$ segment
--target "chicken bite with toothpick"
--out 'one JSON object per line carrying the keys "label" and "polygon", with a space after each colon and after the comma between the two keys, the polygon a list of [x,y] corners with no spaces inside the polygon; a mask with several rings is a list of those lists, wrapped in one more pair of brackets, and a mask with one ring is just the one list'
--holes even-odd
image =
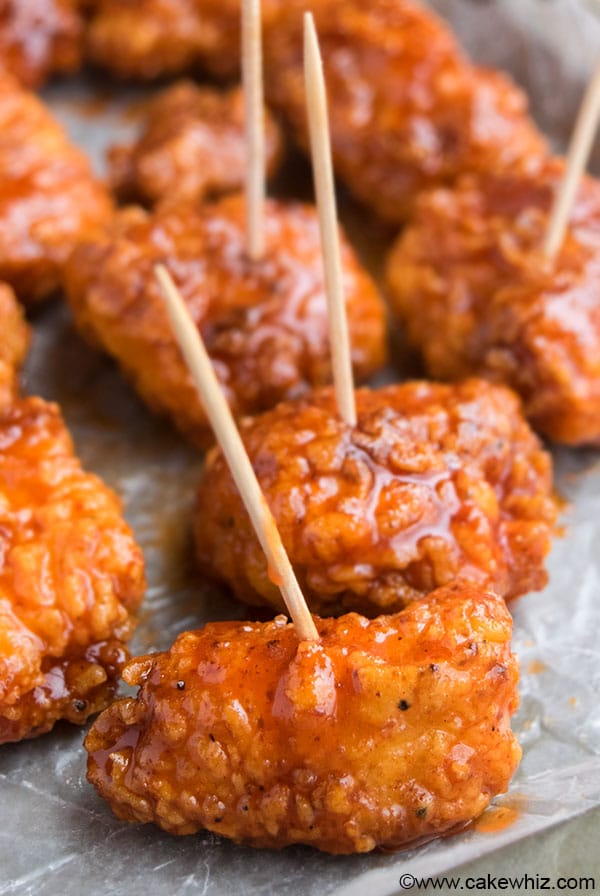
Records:
{"label": "chicken bite with toothpick", "polygon": [[[354,610],[368,616],[395,612],[439,586],[461,579],[511,598],[543,587],[548,579],[543,565],[555,530],[557,506],[552,493],[552,461],[523,418],[519,402],[512,392],[476,379],[455,385],[415,382],[356,392],[357,425],[351,428],[339,418],[331,389],[325,389],[241,423],[243,440],[311,610],[325,616]],[[195,534],[197,558],[203,575],[225,586],[243,603],[281,608],[281,602],[224,459],[217,448],[208,457],[197,496]]]}
{"label": "chicken bite with toothpick", "polygon": [[453,190],[439,190],[422,197],[413,221],[393,249],[388,262],[389,295],[393,309],[412,346],[422,355],[429,375],[449,381],[476,374],[510,386],[522,395],[525,411],[533,426],[555,441],[571,444],[600,443],[600,185],[590,179],[583,181],[567,237],[555,265],[544,257],[541,247],[553,194],[565,170],[560,162],[550,162],[533,175],[466,179]]}
{"label": "chicken bite with toothpick", "polygon": [[465,586],[438,590],[399,614],[372,620],[353,614],[334,620],[317,620],[318,642],[302,641],[283,617],[267,623],[218,623],[180,635],[169,651],[133,660],[123,673],[128,683],[139,687],[138,695],[117,701],[96,720],[86,739],[89,779],[122,820],[156,824],[172,834],[191,834],[204,828],[251,847],[278,848],[301,843],[335,854],[395,849],[461,829],[483,812],[493,797],[505,791],[520,759],[520,749],[509,725],[517,706],[517,660],[510,652],[511,619],[500,597]]}
{"label": "chicken bite with toothpick", "polygon": [[[265,210],[265,254],[261,260],[251,261],[247,253],[246,204],[242,196],[230,196],[210,205],[168,204],[150,214],[139,210],[124,210],[102,236],[81,243],[72,256],[66,274],[67,295],[80,330],[115,358],[150,407],[169,416],[188,437],[204,446],[210,434],[203,408],[169,329],[152,267],[164,260],[181,291],[213,359],[230,403],[236,415],[255,413],[328,382],[331,375],[328,322],[317,215],[313,208],[303,204],[268,201]],[[354,369],[359,382],[381,368],[387,356],[385,309],[372,280],[360,264],[349,244],[343,239],[344,273]]]}

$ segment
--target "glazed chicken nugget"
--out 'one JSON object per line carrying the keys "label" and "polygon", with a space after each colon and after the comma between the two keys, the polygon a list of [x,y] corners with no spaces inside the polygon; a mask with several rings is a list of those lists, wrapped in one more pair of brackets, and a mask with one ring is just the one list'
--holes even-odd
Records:
{"label": "glazed chicken nugget", "polygon": [[83,153],[70,144],[63,130],[42,103],[33,94],[23,90],[11,76],[0,73],[0,279],[10,283],[23,301],[33,302],[46,298],[59,287],[64,265],[75,244],[111,215],[111,202],[103,185],[93,177],[90,166]]}
{"label": "glazed chicken nugget", "polygon": [[5,284],[0,283],[0,327],[2,334],[0,341],[0,413],[14,397],[16,386],[16,376],[18,369],[23,361],[29,344],[30,334],[28,325],[25,321],[22,309],[18,303],[11,288]]}
{"label": "glazed chicken nugget", "polygon": [[81,63],[84,38],[82,18],[80,14],[78,0],[0,0],[0,67],[12,74],[26,87],[38,87],[45,83],[51,75],[70,73],[77,70]]}
{"label": "glazed chicken nugget", "polygon": [[192,834],[202,827],[250,846],[276,848],[299,843],[340,854],[395,848],[460,829],[482,812],[494,796],[505,791],[521,755],[509,723],[518,704],[516,659],[510,652],[511,619],[500,598],[462,585],[439,590],[399,614],[370,621],[354,613],[335,620],[315,620],[321,640],[302,643],[283,616],[267,623],[216,623],[181,635],[168,652],[133,660],[123,673],[128,683],[141,686],[137,697],[118,701],[97,719],[86,740],[89,778],[120,819],[155,823],[173,834]]}
{"label": "glazed chicken nugget", "polygon": [[[212,205],[168,204],[149,215],[140,210],[126,210],[104,237],[80,246],[73,255],[67,270],[67,294],[80,329],[116,358],[149,406],[170,416],[185,434],[203,446],[211,434],[199,396],[171,332],[162,295],[154,274],[154,265],[165,262],[199,327],[234,414],[255,413],[331,380],[331,369],[327,312],[317,212],[310,206],[269,201],[266,206],[266,254],[260,262],[249,262],[246,253],[246,222],[244,198],[231,195]],[[386,329],[383,305],[370,277],[362,268],[345,239],[342,245],[348,315],[355,375],[360,381],[381,367],[386,355]]]}
{"label": "glazed chicken nugget", "polygon": [[[142,134],[134,144],[127,146],[114,146],[109,153],[112,186],[122,200],[153,204],[162,199],[177,200],[198,200],[240,190],[245,184],[246,156],[244,100],[242,90],[237,88],[225,92],[199,87],[189,81],[183,81],[157,95],[148,105]],[[272,175],[280,163],[283,146],[281,131],[272,116],[266,115],[266,136],[267,172]]]}
{"label": "glazed chicken nugget", "polygon": [[[88,49],[91,59],[120,77],[146,80],[203,69],[220,78],[231,78],[238,73],[240,66],[240,0],[99,0],[88,33]],[[283,6],[283,0],[262,0],[262,20],[268,20],[274,11]]]}
{"label": "glazed chicken nugget", "polygon": [[[283,405],[241,425],[241,435],[310,608],[324,616],[354,609],[368,616],[394,611],[457,578],[492,588],[507,599],[543,587],[547,580],[543,561],[550,547],[557,511],[552,492],[552,463],[523,418],[516,395],[478,379],[453,386],[416,382],[356,393],[358,424],[352,429],[339,418],[331,388]],[[209,454],[197,498],[195,537],[200,570],[210,578],[227,585],[238,599],[254,605],[282,606],[280,593],[271,580],[266,561],[220,450]]]}
{"label": "glazed chicken nugget", "polygon": [[143,559],[121,514],[120,500],[95,476],[83,472],[57,407],[35,398],[15,402],[0,414],[0,744],[48,732],[59,718],[82,724],[90,715],[105,707],[113,696],[121,667],[128,656],[124,644],[133,631],[135,613],[144,592]]}
{"label": "glazed chicken nugget", "polygon": [[354,195],[392,223],[402,222],[412,213],[415,200],[424,189],[453,182],[461,173],[504,169],[545,152],[545,142],[528,117],[525,95],[503,74],[470,66],[446,25],[428,10],[407,0],[344,0],[321,0],[315,4],[302,0],[289,0],[269,25],[265,42],[268,74],[266,85],[270,100],[292,127],[303,147],[309,146],[303,75],[302,10],[314,11],[322,51],[330,105],[332,148],[336,173]]}
{"label": "glazed chicken nugget", "polygon": [[553,262],[544,257],[542,249],[554,196],[565,171],[562,160],[549,160],[533,172],[465,179],[453,190],[439,190],[421,198],[415,218],[393,250],[387,263],[390,300],[413,346],[422,354],[429,374],[448,380],[476,374],[510,385],[522,396],[526,414],[535,428],[556,441],[572,445],[600,443],[600,181],[583,178],[561,251]]}

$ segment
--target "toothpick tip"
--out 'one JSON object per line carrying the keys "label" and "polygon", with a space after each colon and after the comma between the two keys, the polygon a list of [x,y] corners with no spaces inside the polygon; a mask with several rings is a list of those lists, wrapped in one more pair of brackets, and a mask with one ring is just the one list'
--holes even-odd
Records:
{"label": "toothpick tip", "polygon": [[328,309],[333,375],[338,411],[342,419],[350,426],[356,426],[356,412],[351,351],[340,242],[340,232],[338,224],[325,79],[317,34],[312,13],[305,13],[305,72],[306,98],[313,170],[320,226],[326,294]]}

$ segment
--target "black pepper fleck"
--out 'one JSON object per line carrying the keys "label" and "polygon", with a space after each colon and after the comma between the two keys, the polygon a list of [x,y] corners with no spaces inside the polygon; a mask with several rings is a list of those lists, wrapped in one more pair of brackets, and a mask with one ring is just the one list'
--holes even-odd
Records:
{"label": "black pepper fleck", "polygon": [[181,680],[180,680],[178,681],[177,682],[177,689],[182,690],[185,688],[185,681]]}
{"label": "black pepper fleck", "polygon": [[73,702],[74,709],[78,712],[83,712],[87,707],[87,701],[80,699],[75,699]]}
{"label": "black pepper fleck", "polygon": [[427,807],[419,807],[416,811],[415,815],[419,818],[424,818],[427,814]]}
{"label": "black pepper fleck", "polygon": [[401,699],[398,704],[398,708],[402,711],[406,711],[410,708],[410,704],[406,701],[407,700]]}

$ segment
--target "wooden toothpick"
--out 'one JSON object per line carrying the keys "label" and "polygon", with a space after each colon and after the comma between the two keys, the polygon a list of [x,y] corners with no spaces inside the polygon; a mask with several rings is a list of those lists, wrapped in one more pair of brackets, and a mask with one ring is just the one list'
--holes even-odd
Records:
{"label": "wooden toothpick", "polygon": [[154,270],[164,296],[172,328],[201,397],[207,415],[267,559],[279,587],[286,606],[301,640],[318,640],[319,636],[292,568],[273,517],[264,497],[202,339],[177,288],[165,267],[159,264]]}
{"label": "wooden toothpick", "polygon": [[262,51],[261,8],[261,0],[242,0],[242,67],[245,113],[246,153],[246,205],[247,227],[247,253],[251,260],[258,260],[265,254],[264,213],[266,182],[264,97]]}
{"label": "wooden toothpick", "polygon": [[580,110],[567,156],[565,175],[555,198],[551,213],[543,251],[548,258],[553,259],[562,246],[580,182],[587,166],[600,118],[600,64],[599,64],[587,90]]}
{"label": "wooden toothpick", "polygon": [[306,95],[312,159],[320,226],[330,326],[330,337],[334,383],[339,414],[348,425],[356,426],[356,410],[348,324],[344,290],[340,243],[334,183],[326,90],[319,44],[312,14],[304,13],[304,60]]}

